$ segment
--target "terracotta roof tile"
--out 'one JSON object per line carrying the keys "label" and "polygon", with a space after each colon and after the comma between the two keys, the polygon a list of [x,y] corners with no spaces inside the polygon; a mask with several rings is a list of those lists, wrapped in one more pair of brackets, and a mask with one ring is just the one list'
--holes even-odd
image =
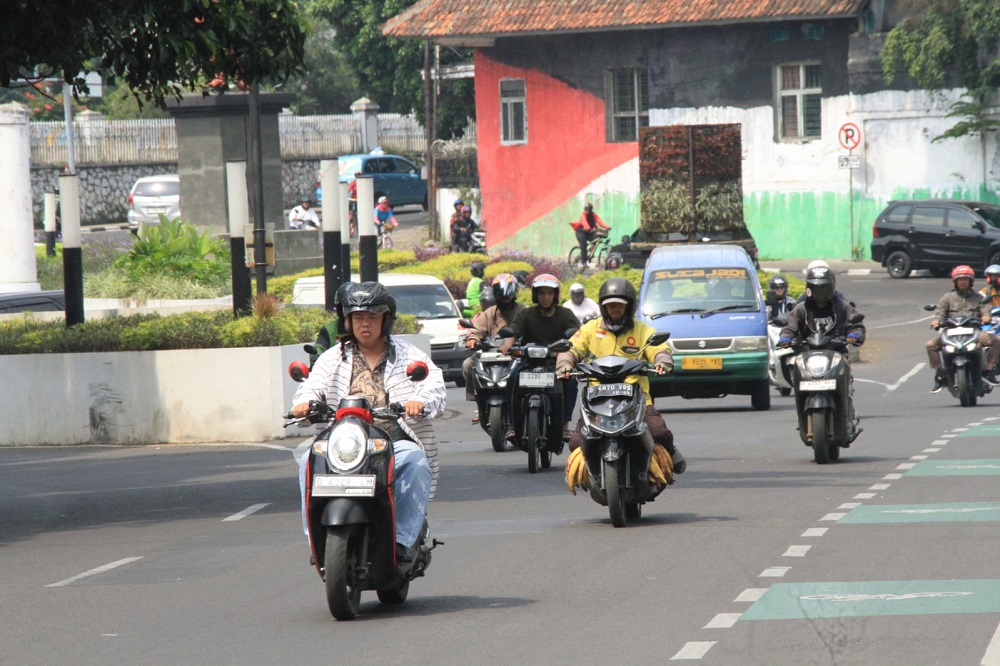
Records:
{"label": "terracotta roof tile", "polygon": [[554,31],[567,32],[685,25],[709,23],[713,24],[755,21],[827,18],[843,18],[857,16],[867,0],[421,0],[387,22],[382,30],[387,36],[405,38],[478,36],[497,37]]}

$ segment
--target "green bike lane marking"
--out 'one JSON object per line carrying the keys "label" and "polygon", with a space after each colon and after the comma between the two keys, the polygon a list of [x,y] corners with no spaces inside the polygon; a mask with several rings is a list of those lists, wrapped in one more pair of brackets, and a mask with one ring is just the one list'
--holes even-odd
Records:
{"label": "green bike lane marking", "polygon": [[972,502],[964,503],[913,504],[907,505],[864,505],[854,508],[838,521],[841,524],[917,523],[940,522],[971,522],[1000,521],[1000,502]]}
{"label": "green bike lane marking", "polygon": [[804,619],[905,615],[971,613],[1000,613],[1000,580],[992,579],[972,580],[930,580],[804,583],[775,583],[740,617],[740,621]]}
{"label": "green bike lane marking", "polygon": [[967,459],[963,460],[949,459],[927,460],[918,462],[910,469],[905,472],[904,476],[989,476],[1000,475],[1000,459]]}
{"label": "green bike lane marking", "polygon": [[957,437],[961,438],[972,437],[1000,437],[1000,423],[989,423],[970,426],[958,433]]}

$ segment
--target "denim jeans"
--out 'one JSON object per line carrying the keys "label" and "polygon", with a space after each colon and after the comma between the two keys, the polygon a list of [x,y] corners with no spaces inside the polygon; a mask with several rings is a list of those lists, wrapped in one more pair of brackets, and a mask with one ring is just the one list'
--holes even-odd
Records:
{"label": "denim jeans", "polygon": [[[414,544],[418,537],[423,524],[429,499],[431,483],[431,474],[426,453],[414,442],[407,440],[394,441],[394,493],[396,505],[396,541],[408,548]],[[302,509],[303,530],[308,538],[307,509],[305,502],[305,472],[310,451],[306,451],[300,462],[299,480]]]}

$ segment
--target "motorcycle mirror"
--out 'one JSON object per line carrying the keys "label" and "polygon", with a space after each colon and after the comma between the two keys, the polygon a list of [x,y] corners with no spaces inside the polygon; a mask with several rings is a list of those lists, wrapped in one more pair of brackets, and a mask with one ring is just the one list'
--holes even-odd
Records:
{"label": "motorcycle mirror", "polygon": [[470,329],[474,329],[475,327],[472,321],[468,319],[460,319],[458,323],[461,327]]}
{"label": "motorcycle mirror", "polygon": [[303,349],[307,354],[311,355],[319,355],[320,353],[315,346],[310,344],[303,345]]}
{"label": "motorcycle mirror", "polygon": [[569,350],[573,347],[569,340],[564,339],[555,342],[549,345],[549,350],[559,353],[570,351]]}
{"label": "motorcycle mirror", "polygon": [[301,382],[309,376],[309,368],[303,361],[294,361],[289,364],[288,371],[289,375],[294,382]]}
{"label": "motorcycle mirror", "polygon": [[980,302],[985,304],[991,301],[991,297],[988,292],[986,293],[982,293],[980,298]]}
{"label": "motorcycle mirror", "polygon": [[658,346],[664,344],[670,337],[670,332],[660,332],[654,334],[648,339],[647,344],[649,346]]}
{"label": "motorcycle mirror", "polygon": [[855,312],[857,313],[852,314],[848,321],[853,324],[856,324],[862,322],[866,316],[864,314]]}
{"label": "motorcycle mirror", "polygon": [[568,339],[569,338],[573,337],[574,334],[578,331],[580,327],[571,327],[567,329],[566,329],[564,333],[564,337]]}
{"label": "motorcycle mirror", "polygon": [[928,311],[934,311],[937,307],[933,304],[926,304],[923,306],[923,310]]}
{"label": "motorcycle mirror", "polygon": [[503,327],[497,332],[498,337],[505,338],[513,337],[514,333],[509,327]]}
{"label": "motorcycle mirror", "polygon": [[410,380],[416,382],[423,381],[429,375],[429,369],[426,363],[422,361],[413,361],[407,366],[406,373]]}
{"label": "motorcycle mirror", "polygon": [[778,316],[771,321],[777,326],[783,327],[787,325],[787,317],[783,316]]}

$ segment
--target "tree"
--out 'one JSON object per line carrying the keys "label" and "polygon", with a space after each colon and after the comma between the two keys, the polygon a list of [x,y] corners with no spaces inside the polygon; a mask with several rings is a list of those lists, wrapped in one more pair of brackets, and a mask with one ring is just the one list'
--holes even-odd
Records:
{"label": "tree", "polygon": [[320,114],[340,114],[349,113],[350,104],[361,96],[359,84],[346,56],[333,48],[335,33],[332,27],[322,18],[313,18],[312,30],[305,44],[304,71],[287,82],[286,90],[296,93],[298,99],[292,105],[292,110],[299,115]]}
{"label": "tree", "polygon": [[953,104],[948,116],[964,118],[935,140],[946,138],[954,138],[1000,128],[1000,122],[985,117],[1000,81],[1000,4],[995,0],[932,0],[922,15],[905,19],[889,32],[881,54],[884,76],[890,84],[902,69],[919,86],[929,89],[939,89],[957,81],[967,89],[962,98]]}
{"label": "tree", "polygon": [[87,70],[99,70],[113,83],[124,82],[138,99],[163,107],[168,96],[179,96],[183,91],[203,89],[206,81],[219,78],[251,84],[290,76],[302,66],[306,24],[294,0],[103,0],[96,2],[75,0],[14,0],[14,6],[6,8],[0,26],[0,88],[24,79],[31,81],[58,76],[73,84],[75,94],[87,89],[80,73]]}
{"label": "tree", "polygon": [[[311,0],[307,10],[310,15],[328,21],[335,31],[334,48],[346,55],[362,90],[379,105],[381,110],[404,113],[413,112],[423,121],[423,88],[421,76],[424,58],[424,45],[421,41],[391,39],[383,36],[381,28],[385,21],[414,4],[415,0]],[[455,85],[449,80],[440,84],[441,95],[438,104],[437,134],[442,138],[461,136],[468,119],[475,116],[474,97],[469,93],[470,85]],[[441,49],[442,65],[470,59],[467,54],[449,49]]]}

